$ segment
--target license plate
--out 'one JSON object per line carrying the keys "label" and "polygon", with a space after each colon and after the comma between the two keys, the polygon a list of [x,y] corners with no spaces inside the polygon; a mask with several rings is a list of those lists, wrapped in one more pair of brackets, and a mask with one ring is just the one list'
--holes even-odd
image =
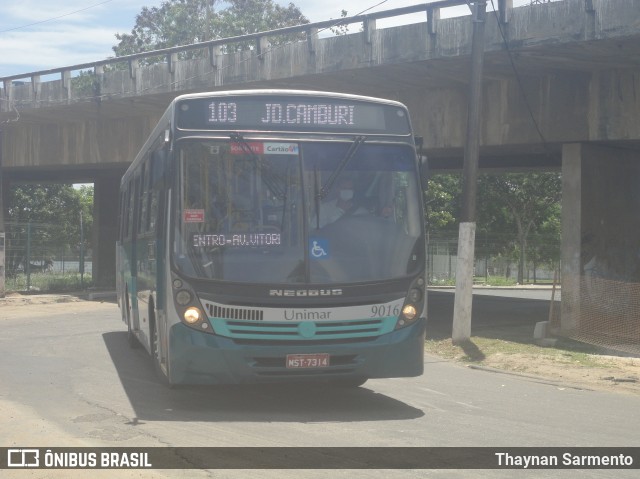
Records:
{"label": "license plate", "polygon": [[330,364],[330,355],[325,353],[318,354],[291,354],[286,356],[286,368],[319,368],[328,367]]}

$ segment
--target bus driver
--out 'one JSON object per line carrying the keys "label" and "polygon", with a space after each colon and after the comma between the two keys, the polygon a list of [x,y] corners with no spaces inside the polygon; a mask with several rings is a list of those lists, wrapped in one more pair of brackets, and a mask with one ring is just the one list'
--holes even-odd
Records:
{"label": "bus driver", "polygon": [[[326,225],[334,222],[346,214],[361,214],[369,212],[362,207],[354,206],[354,184],[352,179],[348,178],[343,178],[338,184],[338,193],[337,198],[326,202],[322,203],[319,210],[319,227],[321,228]],[[312,225],[316,227],[316,220],[314,216]]]}

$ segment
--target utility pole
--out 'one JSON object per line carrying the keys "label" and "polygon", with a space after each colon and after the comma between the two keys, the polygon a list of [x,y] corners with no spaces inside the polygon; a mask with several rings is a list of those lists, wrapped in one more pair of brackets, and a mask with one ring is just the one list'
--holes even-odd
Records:
{"label": "utility pole", "polygon": [[484,50],[484,37],[486,18],[486,0],[474,0],[472,13],[473,29],[467,128],[463,169],[463,196],[462,215],[460,220],[456,276],[456,283],[452,338],[453,343],[462,343],[469,340],[471,336],[471,318],[472,306],[476,217],[477,178],[478,174],[479,144],[479,136]]}

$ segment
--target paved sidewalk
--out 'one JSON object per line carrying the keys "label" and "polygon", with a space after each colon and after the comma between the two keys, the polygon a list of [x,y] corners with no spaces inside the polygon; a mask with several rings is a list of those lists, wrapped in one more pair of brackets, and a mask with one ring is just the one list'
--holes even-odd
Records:
{"label": "paved sidewalk", "polygon": [[0,305],[40,304],[63,303],[68,302],[91,301],[99,300],[103,301],[107,300],[112,301],[116,300],[116,291],[86,291],[88,292],[68,293],[32,294],[13,293],[15,292],[7,293],[4,297],[0,297]]}

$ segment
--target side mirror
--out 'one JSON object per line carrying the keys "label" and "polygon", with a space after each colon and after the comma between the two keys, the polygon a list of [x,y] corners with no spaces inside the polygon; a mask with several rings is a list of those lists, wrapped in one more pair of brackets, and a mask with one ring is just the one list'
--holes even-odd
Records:
{"label": "side mirror", "polygon": [[416,147],[416,152],[418,160],[418,166],[420,178],[420,182],[422,190],[426,192],[429,177],[428,164],[427,156],[425,155],[423,147],[424,145],[424,141],[423,137],[417,136],[414,139]]}

